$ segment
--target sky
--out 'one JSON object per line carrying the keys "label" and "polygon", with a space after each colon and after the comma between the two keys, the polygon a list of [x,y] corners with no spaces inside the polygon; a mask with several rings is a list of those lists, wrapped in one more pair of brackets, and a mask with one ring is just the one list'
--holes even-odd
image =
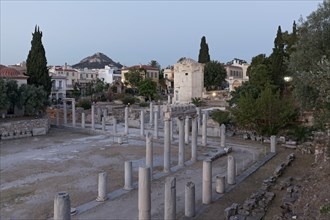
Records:
{"label": "sky", "polygon": [[217,60],[223,63],[230,61],[235,57],[250,62],[253,57],[261,53],[269,55],[274,45],[274,40],[279,24],[283,30],[291,32],[294,19],[298,23],[300,17],[305,18],[312,12],[316,10],[322,1],[315,0],[303,1],[287,1],[283,0],[271,1],[257,1],[239,0],[226,1],[222,0],[204,1],[136,1],[113,1],[109,0],[97,1],[30,1],[0,0],[0,18],[1,30],[0,39],[1,43],[0,64],[11,65],[25,61],[31,47],[32,34],[37,24],[43,33],[42,41],[45,48],[48,65],[76,64],[86,57],[99,52],[103,53],[115,61],[127,66],[142,64],[147,64],[152,60],[156,60],[163,67],[174,64],[182,57],[187,57],[198,60],[201,38],[205,35],[211,60]]}

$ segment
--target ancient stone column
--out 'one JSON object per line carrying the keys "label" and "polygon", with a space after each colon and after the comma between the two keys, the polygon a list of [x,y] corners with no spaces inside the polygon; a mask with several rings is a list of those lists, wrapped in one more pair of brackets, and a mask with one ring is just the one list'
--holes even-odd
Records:
{"label": "ancient stone column", "polygon": [[201,125],[201,109],[198,107],[196,107],[197,115],[197,119],[198,129],[200,129]]}
{"label": "ancient stone column", "polygon": [[56,111],[56,126],[59,127],[60,123],[59,113],[60,112]]}
{"label": "ancient stone column", "polygon": [[185,153],[184,136],[184,122],[185,122],[183,117],[179,117],[178,119],[179,135],[179,150],[178,165],[180,166],[184,166],[185,158]]}
{"label": "ancient stone column", "polygon": [[154,137],[157,138],[158,138],[158,111],[155,111],[154,114]]}
{"label": "ancient stone column", "polygon": [[226,136],[225,138],[226,127],[223,123],[220,127],[220,147],[223,147],[224,149],[225,145],[225,141],[227,140],[225,140]]}
{"label": "ancient stone column", "polygon": [[133,185],[132,170],[132,161],[125,161],[125,181],[124,190],[131,190],[133,189]]}
{"label": "ancient stone column", "polygon": [[236,167],[235,158],[233,156],[229,155],[228,157],[227,174],[227,183],[231,185],[234,185],[236,183],[235,179],[235,175]]}
{"label": "ancient stone column", "polygon": [[144,137],[145,134],[144,129],[144,112],[145,111],[141,110],[140,117],[140,135]]}
{"label": "ancient stone column", "polygon": [[188,217],[194,217],[195,215],[195,184],[192,182],[187,182],[185,186],[185,216]]}
{"label": "ancient stone column", "polygon": [[96,201],[102,202],[100,201],[106,201],[108,199],[107,196],[107,173],[105,172],[101,172],[103,173],[99,173],[98,180],[98,197],[96,199]]}
{"label": "ancient stone column", "polygon": [[76,127],[76,121],[75,106],[75,101],[76,100],[72,99],[72,104],[71,102],[72,106],[72,126],[75,127]]}
{"label": "ancient stone column", "polygon": [[101,108],[99,108],[101,107],[97,108],[97,122],[100,123],[101,121]]}
{"label": "ancient stone column", "polygon": [[196,162],[197,160],[197,144],[198,132],[197,128],[198,124],[197,123],[198,119],[195,115],[195,117],[192,117],[192,134],[191,151],[191,160],[192,162]]}
{"label": "ancient stone column", "polygon": [[168,99],[167,103],[170,104],[171,104],[171,97],[172,96],[168,95]]}
{"label": "ancient stone column", "polygon": [[108,113],[108,109],[106,108],[104,109],[103,110],[103,117],[106,117]]}
{"label": "ancient stone column", "polygon": [[173,126],[174,128],[173,124],[173,120],[171,117],[170,122],[170,140],[173,141],[173,135],[174,131]]}
{"label": "ancient stone column", "polygon": [[71,218],[71,210],[70,197],[68,193],[64,192],[60,192],[56,194],[54,200],[54,220],[70,220]]}
{"label": "ancient stone column", "polygon": [[150,173],[150,168],[148,167],[139,167],[138,194],[138,207],[139,215],[138,219],[141,220],[147,220],[151,219],[151,192]]}
{"label": "ancient stone column", "polygon": [[170,137],[170,124],[171,118],[167,119],[166,117],[164,120],[164,172],[170,172],[170,146],[171,142]]}
{"label": "ancient stone column", "polygon": [[81,127],[84,128],[85,128],[85,114],[86,113],[82,112],[81,119]]}
{"label": "ancient stone column", "polygon": [[189,116],[186,116],[185,121],[185,130],[184,135],[186,145],[187,144],[189,144]]}
{"label": "ancient stone column", "polygon": [[164,211],[164,219],[169,220],[175,220],[176,218],[176,178],[174,177],[167,177],[165,180],[165,192]]}
{"label": "ancient stone column", "polygon": [[276,153],[276,136],[274,135],[273,134],[270,138],[270,142],[271,148],[270,152],[272,153]]}
{"label": "ancient stone column", "polygon": [[65,125],[67,125],[67,105],[65,99],[63,102],[63,114],[64,112],[63,123]]}
{"label": "ancient stone column", "polygon": [[160,119],[160,112],[161,114],[160,109],[160,103],[158,103],[157,108],[157,119]]}
{"label": "ancient stone column", "polygon": [[203,114],[203,118],[202,131],[202,145],[205,146],[207,145],[207,116],[208,112],[207,111]]}
{"label": "ancient stone column", "polygon": [[116,134],[117,132],[117,120],[114,116],[113,118],[113,134]]}
{"label": "ancient stone column", "polygon": [[93,104],[91,107],[91,129],[94,130],[95,130],[95,107]]}
{"label": "ancient stone column", "polygon": [[149,123],[151,127],[153,124],[153,116],[154,118],[153,113],[153,104],[154,103],[150,102],[150,114],[149,117],[150,115]]}
{"label": "ancient stone column", "polygon": [[129,111],[128,113],[129,110],[127,106],[125,108],[125,131],[124,131],[127,136],[128,133],[128,117]]}
{"label": "ancient stone column", "polygon": [[211,159],[208,158],[203,161],[203,173],[202,192],[202,200],[203,204],[210,204],[212,201],[212,163]]}
{"label": "ancient stone column", "polygon": [[216,178],[216,192],[219,193],[224,193],[225,191],[225,176],[223,176],[217,175]]}
{"label": "ancient stone column", "polygon": [[150,169],[150,176],[152,180],[153,172],[153,139],[152,134],[148,132],[146,136],[146,167],[149,167]]}
{"label": "ancient stone column", "polygon": [[102,120],[102,131],[105,131],[106,129],[105,122],[105,118],[103,115]]}

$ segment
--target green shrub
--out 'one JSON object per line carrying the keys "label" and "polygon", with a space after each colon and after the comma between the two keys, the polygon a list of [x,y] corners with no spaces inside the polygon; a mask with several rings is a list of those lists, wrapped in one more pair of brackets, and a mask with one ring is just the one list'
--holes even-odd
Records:
{"label": "green shrub", "polygon": [[203,106],[204,104],[203,100],[201,98],[197,97],[193,98],[191,98],[192,104],[193,104],[197,107]]}
{"label": "green shrub", "polygon": [[136,98],[131,96],[127,96],[123,98],[122,99],[123,104],[127,105],[129,102],[131,105],[135,103],[136,99]]}
{"label": "green shrub", "polygon": [[219,123],[219,125],[224,124],[226,125],[230,123],[231,119],[230,117],[230,113],[225,111],[217,110],[216,110],[211,113],[211,118],[215,121]]}
{"label": "green shrub", "polygon": [[77,102],[76,106],[79,107],[81,107],[85,109],[90,109],[91,107],[91,100],[87,99],[81,99]]}
{"label": "green shrub", "polygon": [[150,104],[146,102],[143,102],[139,103],[139,106],[142,107],[148,107],[149,105]]}

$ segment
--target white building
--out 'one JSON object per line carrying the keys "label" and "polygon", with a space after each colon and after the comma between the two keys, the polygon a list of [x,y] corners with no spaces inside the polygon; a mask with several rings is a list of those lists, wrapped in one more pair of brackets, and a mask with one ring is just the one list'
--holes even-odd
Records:
{"label": "white building", "polygon": [[178,63],[174,64],[174,97],[175,103],[190,103],[192,98],[202,98],[202,94],[204,86],[204,64],[201,64],[189,58],[182,58]]}
{"label": "white building", "polygon": [[121,73],[119,69],[113,66],[109,66],[107,65],[103,68],[105,69],[99,69],[98,72],[98,78],[104,82],[107,83],[112,84],[114,81],[121,80]]}
{"label": "white building", "polygon": [[249,78],[247,75],[247,69],[249,65],[246,61],[235,58],[235,59],[225,65],[225,67],[227,74],[226,81],[228,82],[229,86],[229,91],[233,91],[236,88],[242,85],[242,83],[249,80]]}
{"label": "white building", "polygon": [[52,77],[52,83],[51,94],[50,96],[52,100],[63,100],[65,97],[66,99],[66,91],[67,89],[66,84],[67,78],[66,76],[54,75]]}
{"label": "white building", "polygon": [[74,85],[78,82],[79,78],[79,72],[74,69],[70,67],[66,64],[63,66],[54,66],[49,69],[49,73],[51,77],[56,76],[65,76],[66,78],[65,85],[66,83],[66,89],[69,90],[73,90]]}
{"label": "white building", "polygon": [[95,69],[91,69],[85,68],[81,70],[78,70],[79,78],[79,80],[78,80],[80,84],[84,84],[89,83],[92,81],[96,81],[99,75],[99,71]]}

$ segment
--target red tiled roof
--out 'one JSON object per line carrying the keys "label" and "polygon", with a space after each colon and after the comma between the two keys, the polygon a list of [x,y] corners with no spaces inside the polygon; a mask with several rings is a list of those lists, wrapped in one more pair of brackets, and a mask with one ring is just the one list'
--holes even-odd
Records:
{"label": "red tiled roof", "polygon": [[133,65],[135,66],[127,67],[123,68],[122,70],[137,69],[144,68],[146,70],[153,70],[157,71],[160,70],[156,67],[154,67],[146,65]]}
{"label": "red tiled roof", "polygon": [[17,79],[27,79],[28,77],[24,75],[19,71],[13,68],[6,67],[2,65],[1,64],[0,71],[0,78],[4,78]]}

